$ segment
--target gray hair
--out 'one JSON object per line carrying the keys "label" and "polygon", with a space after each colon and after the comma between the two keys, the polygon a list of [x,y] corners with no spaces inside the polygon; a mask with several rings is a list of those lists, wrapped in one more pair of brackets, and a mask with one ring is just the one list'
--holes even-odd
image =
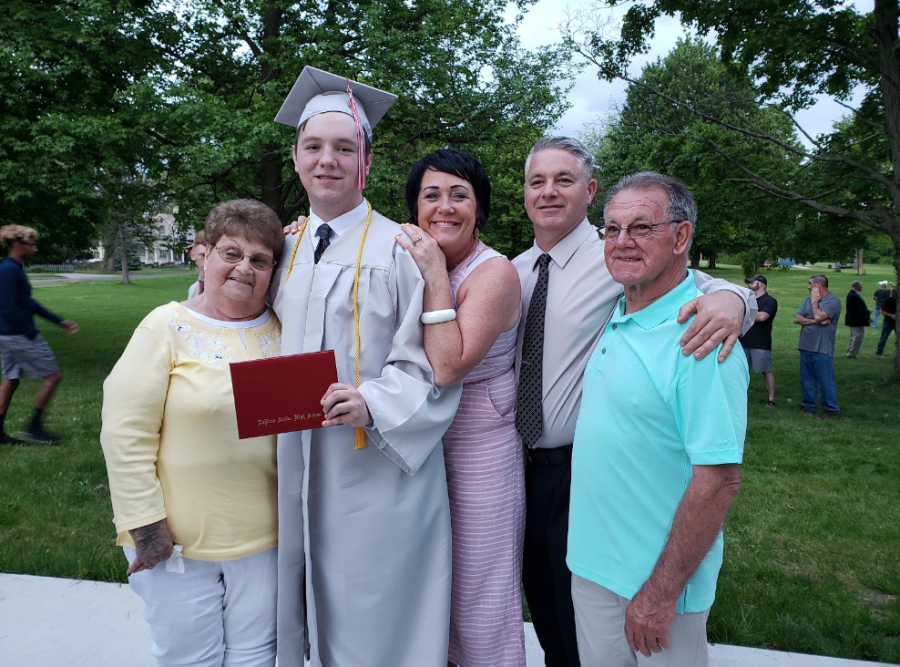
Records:
{"label": "gray hair", "polygon": [[863,286],[862,285],[861,281],[857,281],[859,280],[853,282],[851,286],[854,290],[859,291],[861,291]]}
{"label": "gray hair", "polygon": [[690,222],[692,229],[696,227],[697,213],[696,203],[689,189],[684,182],[677,178],[654,172],[639,172],[622,177],[609,193],[605,201],[603,214],[605,219],[608,208],[613,198],[620,192],[627,189],[643,190],[660,189],[666,194],[667,198],[664,214],[667,219],[681,221],[686,220]]}
{"label": "gray hair", "polygon": [[817,274],[810,276],[810,280],[818,284],[823,287],[828,288],[828,279],[825,275]]}
{"label": "gray hair", "polygon": [[585,144],[578,140],[570,137],[558,136],[550,136],[539,139],[534,145],[530,151],[525,164],[525,171],[527,175],[532,156],[541,151],[547,149],[557,149],[565,151],[574,156],[578,162],[579,166],[584,174],[586,182],[590,182],[593,178],[593,157],[590,151]]}

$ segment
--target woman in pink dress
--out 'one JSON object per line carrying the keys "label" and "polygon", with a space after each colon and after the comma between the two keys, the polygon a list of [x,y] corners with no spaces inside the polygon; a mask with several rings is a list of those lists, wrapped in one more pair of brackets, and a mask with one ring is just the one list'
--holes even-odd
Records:
{"label": "woman in pink dress", "polygon": [[514,370],[516,331],[519,319],[520,287],[517,274],[511,262],[478,239],[490,212],[490,185],[482,166],[472,155],[454,150],[439,150],[424,157],[412,169],[405,192],[412,222],[397,240],[414,257],[425,281],[424,309],[425,347],[438,386],[465,383],[458,414],[443,439],[450,503],[453,546],[451,616],[448,664],[463,667],[525,667],[524,640],[520,591],[524,513],[524,458],[515,425],[516,381]]}

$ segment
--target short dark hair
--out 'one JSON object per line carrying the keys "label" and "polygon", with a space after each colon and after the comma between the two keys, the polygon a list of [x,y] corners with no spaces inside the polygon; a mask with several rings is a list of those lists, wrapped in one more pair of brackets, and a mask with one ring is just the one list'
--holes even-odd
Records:
{"label": "short dark hair", "polygon": [[220,203],[207,215],[205,226],[206,244],[215,246],[222,236],[242,236],[252,242],[258,242],[272,250],[273,257],[277,260],[280,255],[284,245],[283,227],[277,215],[271,208],[255,200],[239,199]]}
{"label": "short dark hair", "polygon": [[815,274],[810,277],[810,281],[811,280],[826,288],[828,287],[828,279],[825,275],[819,274]]}
{"label": "short dark hair", "polygon": [[484,168],[476,158],[467,152],[449,149],[443,149],[428,154],[419,160],[411,169],[406,186],[406,200],[409,213],[409,222],[418,225],[418,201],[422,180],[426,171],[431,170],[456,176],[466,181],[472,185],[477,206],[476,229],[482,230],[488,222],[490,211],[491,186]]}
{"label": "short dark hair", "polygon": [[[368,157],[372,152],[372,143],[368,134],[363,129],[364,144],[365,156]],[[306,119],[303,123],[299,125],[295,133],[294,148],[296,150],[298,144],[301,131],[304,130],[310,119]]]}

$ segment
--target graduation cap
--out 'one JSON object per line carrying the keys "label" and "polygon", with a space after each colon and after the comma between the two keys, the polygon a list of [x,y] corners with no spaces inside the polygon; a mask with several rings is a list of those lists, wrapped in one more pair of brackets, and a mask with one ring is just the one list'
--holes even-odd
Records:
{"label": "graduation cap", "polygon": [[393,94],[311,67],[305,66],[275,118],[276,122],[297,128],[313,116],[323,113],[332,112],[346,113],[356,121],[359,155],[358,188],[365,189],[365,146],[363,131],[372,141],[372,129],[382,118],[398,98]]}

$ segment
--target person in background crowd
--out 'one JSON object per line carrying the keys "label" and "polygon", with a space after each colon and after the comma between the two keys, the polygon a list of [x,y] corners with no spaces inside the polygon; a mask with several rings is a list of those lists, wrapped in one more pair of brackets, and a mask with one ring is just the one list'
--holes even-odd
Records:
{"label": "person in background crowd", "polygon": [[875,290],[874,295],[875,304],[873,320],[871,326],[873,327],[877,327],[882,305],[890,296],[890,286],[894,285],[885,280],[883,281],[879,281],[879,288]]}
{"label": "person in background crowd", "polygon": [[895,286],[891,291],[890,295],[883,305],[881,311],[884,317],[881,334],[876,351],[876,356],[883,356],[884,349],[891,332],[895,332],[897,328],[897,308],[898,298],[897,289]]}
{"label": "person in background crowd", "polygon": [[775,382],[772,367],[772,329],[778,306],[777,300],[767,293],[767,280],[765,276],[758,274],[745,281],[756,297],[758,308],[754,325],[740,338],[747,360],[749,371],[762,374],[768,397],[766,407],[775,408]]}
{"label": "person in background crowd", "polygon": [[580,660],[584,666],[637,667],[639,653],[651,667],[704,667],[708,665],[707,621],[723,556],[722,526],[737,488],[747,422],[748,368],[740,357],[731,356],[720,363],[711,356],[699,361],[681,356],[679,342],[688,324],[676,321],[681,306],[701,294],[685,266],[698,212],[690,190],[678,179],[648,171],[624,177],[612,190],[605,205],[604,251],[609,272],[625,289],[585,370],[583,396],[574,439],[567,563],[571,570]]}
{"label": "person in background crowd", "polygon": [[42,382],[35,397],[33,412],[28,425],[23,432],[23,437],[30,441],[57,444],[63,439],[43,426],[44,412],[60,383],[62,376],[52,351],[35,326],[34,315],[38,315],[74,335],[79,329],[77,323],[62,318],[46,309],[31,296],[31,286],[24,269],[24,263],[37,252],[38,233],[34,229],[18,225],[8,225],[0,228],[0,240],[8,247],[8,254],[0,264],[0,364],[2,368],[2,381],[0,385],[0,444],[24,444],[22,440],[7,434],[5,430],[6,415],[23,373],[32,378],[40,378]]}
{"label": "person in background crowd", "polygon": [[[543,137],[533,146],[527,160],[524,188],[525,208],[534,228],[535,245],[513,260],[522,284],[522,319],[517,344],[518,383],[516,425],[526,449],[526,520],[522,582],[534,625],[548,667],[574,667],[579,664],[571,588],[571,574],[566,564],[572,445],[580,402],[585,368],[623,287],[609,275],[604,258],[604,242],[586,216],[596,190],[591,153],[582,142],[568,137]],[[685,321],[691,313],[698,313],[682,338],[683,352],[699,359],[722,344],[718,359],[725,360],[741,330],[751,327],[756,314],[755,298],[749,290],[696,272],[690,272],[701,291],[708,293],[681,308],[679,320]]]}
{"label": "person in background crowd", "polygon": [[809,297],[805,299],[796,313],[793,322],[801,326],[799,341],[802,406],[796,411],[816,415],[818,394],[824,409],[822,419],[835,419],[839,417],[834,376],[833,361],[836,329],[841,310],[841,301],[828,291],[828,278],[819,274],[811,276],[808,282]]}
{"label": "person in background crowd", "polygon": [[104,385],[101,441],[107,465],[118,545],[125,549],[130,587],[142,599],[153,642],[151,650],[160,665],[272,667],[275,663],[276,641],[277,515],[276,440],[273,435],[239,440],[229,362],[278,356],[281,346],[280,325],[265,302],[273,268],[284,242],[279,219],[269,207],[249,199],[219,203],[206,219],[207,260],[206,291],[189,300],[157,307],[141,322]]}
{"label": "person in background crowd", "polygon": [[859,281],[854,281],[846,299],[845,325],[850,328],[850,339],[846,357],[856,360],[864,338],[865,330],[872,322],[869,311],[861,295],[863,284]]}
{"label": "person in background crowd", "polygon": [[196,235],[190,254],[191,259],[196,263],[198,272],[198,280],[189,287],[188,294],[189,299],[203,293],[204,289],[205,265],[207,248],[206,244],[205,233],[202,229]]}

